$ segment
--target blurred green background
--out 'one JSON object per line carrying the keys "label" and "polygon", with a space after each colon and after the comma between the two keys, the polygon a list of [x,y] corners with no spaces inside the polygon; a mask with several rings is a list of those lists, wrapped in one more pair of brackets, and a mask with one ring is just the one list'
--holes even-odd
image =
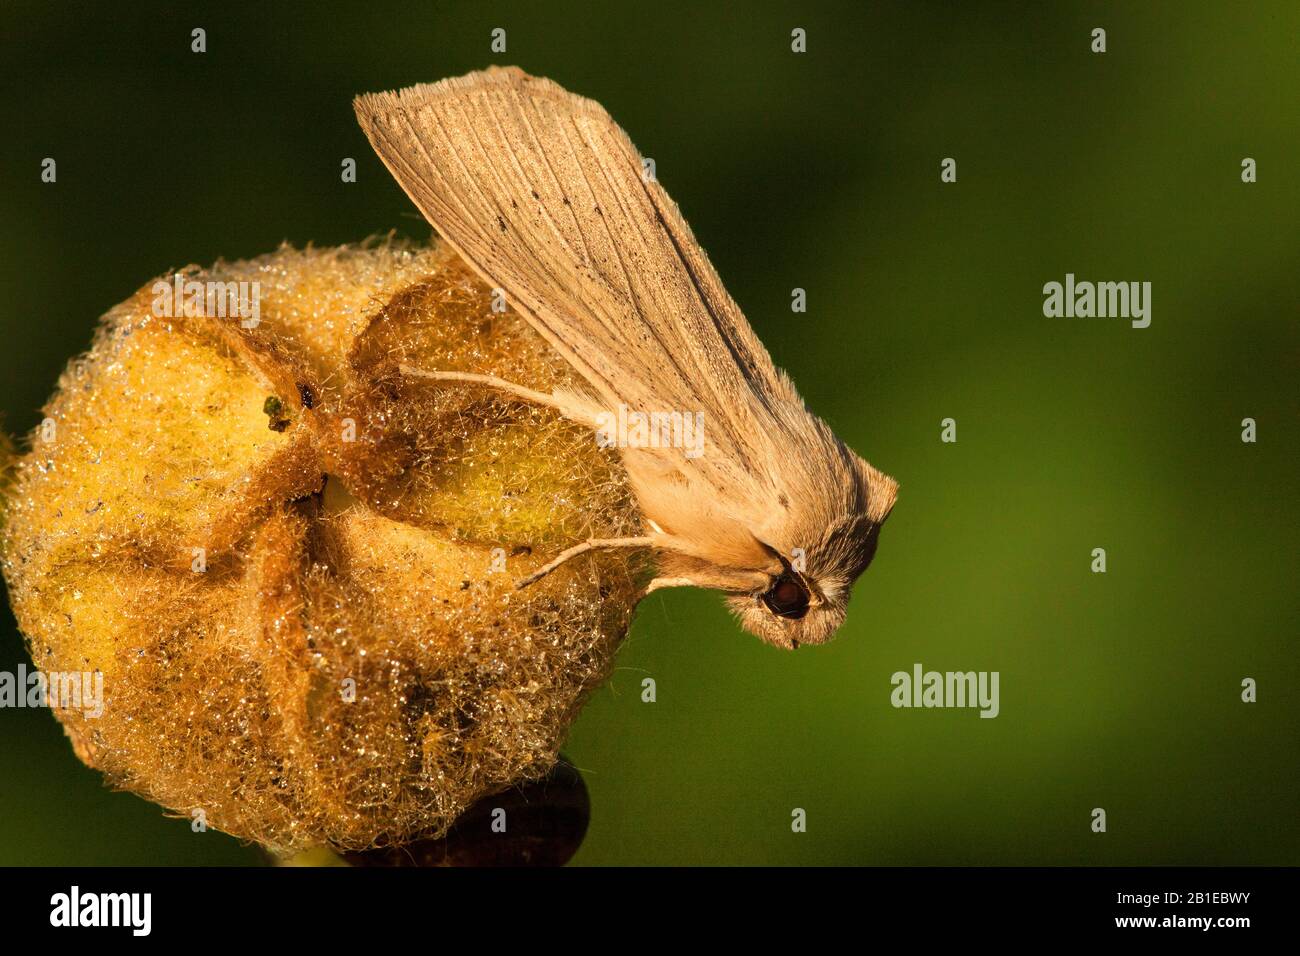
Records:
{"label": "blurred green background", "polygon": [[[0,18],[0,244],[0,405],[11,433],[30,430],[65,361],[88,345],[96,317],[155,275],[180,265],[266,253],[282,241],[334,245],[395,228],[421,238],[429,232],[367,146],[351,114],[351,96],[511,62],[603,102],[648,157],[776,360],[846,441],[902,483],[901,497],[836,643],[785,654],[740,633],[715,595],[663,592],[645,602],[611,684],[594,695],[564,751],[583,770],[594,801],[590,833],[575,862],[590,864],[1300,864],[1300,711],[1297,707],[1297,303],[1300,4],[1290,3],[824,4],[336,3],[195,8],[164,2],[87,9],[7,0]],[[107,788],[77,761],[48,711],[0,710],[0,864],[258,863],[258,851]],[[889,675],[918,661],[928,669],[1000,671],[1001,715],[891,708]],[[1152,281],[1152,322],[1043,318],[1041,287],[1070,271],[1081,279]],[[0,670],[27,658],[6,609]],[[340,159],[358,158],[359,183],[340,183]],[[58,159],[57,186],[38,181],[44,156]],[[957,159],[958,182],[940,184],[941,158]],[[1259,703],[1240,702],[1242,678],[1258,680]],[[1107,29],[1108,53],[1090,53],[1090,30]],[[489,52],[492,28],[507,29],[508,53]],[[1092,548],[1107,549],[1109,572],[1090,573]],[[792,288],[807,289],[808,313],[790,313]],[[194,26],[207,29],[208,53],[189,52]],[[807,29],[808,53],[790,52],[792,28]],[[1257,159],[1259,182],[1241,183],[1240,161]],[[1240,421],[1257,419],[1259,442],[1241,443]],[[1107,809],[1108,833],[1091,832],[1091,808]],[[939,442],[943,418],[957,420],[958,443]],[[657,703],[640,702],[644,676],[657,681]],[[794,807],[807,810],[807,833],[790,832]]]}

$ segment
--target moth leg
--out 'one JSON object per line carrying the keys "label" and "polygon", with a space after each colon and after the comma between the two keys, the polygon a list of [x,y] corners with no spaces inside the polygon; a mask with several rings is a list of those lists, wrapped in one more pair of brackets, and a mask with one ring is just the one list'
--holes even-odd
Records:
{"label": "moth leg", "polygon": [[569,409],[555,395],[527,388],[490,375],[450,371],[429,371],[402,364],[399,369],[403,375],[428,379],[438,382],[451,382],[478,385],[505,392],[526,402],[552,408],[564,414]]}
{"label": "moth leg", "polygon": [[659,589],[675,587],[698,587],[697,583],[689,578],[679,577],[659,577],[654,579],[648,584],[643,593],[643,597]]}
{"label": "moth leg", "polygon": [[623,548],[648,548],[656,546],[657,538],[649,536],[607,539],[590,539],[568,548],[550,562],[518,583],[517,588],[522,589],[546,576],[569,560],[588,551]]}

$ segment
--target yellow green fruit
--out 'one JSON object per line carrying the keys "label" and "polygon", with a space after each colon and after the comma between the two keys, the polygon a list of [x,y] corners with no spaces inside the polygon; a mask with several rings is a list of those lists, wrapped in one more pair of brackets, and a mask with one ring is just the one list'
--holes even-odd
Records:
{"label": "yellow green fruit", "polygon": [[45,672],[101,672],[104,680],[104,713],[56,709],[79,757],[119,786],[229,833],[285,851],[323,844],[353,850],[439,835],[474,800],[547,771],[585,695],[607,676],[636,601],[641,568],[624,554],[590,554],[521,591],[514,582],[578,539],[638,533],[640,521],[618,460],[576,424],[477,387],[440,387],[402,376],[398,365],[488,373],[540,390],[573,382],[568,368],[517,315],[493,310],[494,294],[445,248],[380,242],[332,249],[291,250],[185,273],[186,280],[259,283],[259,321],[157,313],[158,291],[152,282],[106,315],[89,353],[71,362],[7,484],[2,560],[13,606],[36,666]]}

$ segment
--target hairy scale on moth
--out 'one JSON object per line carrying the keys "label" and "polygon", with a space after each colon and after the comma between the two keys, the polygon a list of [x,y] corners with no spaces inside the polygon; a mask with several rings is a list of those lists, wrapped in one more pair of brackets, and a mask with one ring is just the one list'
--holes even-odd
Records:
{"label": "hairy scale on moth", "polygon": [[552,412],[480,392],[432,388],[399,375],[402,361],[505,376],[548,390],[570,381],[569,369],[517,315],[492,311],[490,293],[447,248],[382,242],[330,249],[291,250],[186,274],[198,282],[260,282],[260,321],[244,329],[238,318],[160,317],[153,283],[107,314],[90,352],[72,362],[8,480],[2,556],[14,609],[37,668],[103,673],[104,707],[95,719],[78,710],[57,710],[78,755],[118,787],[134,791],[183,816],[282,851],[324,844],[351,851],[441,835],[464,808],[486,795],[547,772],[586,693],[606,678],[644,581],[634,555],[612,554],[518,592],[514,582],[575,537],[629,534],[640,525],[616,452],[598,449],[589,432]]}

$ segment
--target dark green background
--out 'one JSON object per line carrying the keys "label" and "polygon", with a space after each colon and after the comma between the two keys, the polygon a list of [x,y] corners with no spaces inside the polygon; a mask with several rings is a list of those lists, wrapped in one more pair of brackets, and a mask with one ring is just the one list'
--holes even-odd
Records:
{"label": "dark green background", "polygon": [[[187,12],[175,2],[65,9],[8,0],[0,16],[0,404],[11,432],[28,431],[65,361],[88,344],[96,316],[165,269],[268,252],[280,242],[338,244],[393,228],[421,237],[428,231],[368,148],[351,115],[352,94],[452,76],[494,62],[515,63],[604,103],[647,155],[773,355],[844,439],[902,482],[901,498],[836,643],[788,654],[741,634],[714,595],[678,590],[646,601],[610,686],[596,693],[565,747],[592,789],[593,821],[579,863],[1299,864],[1296,612],[1297,282],[1300,4],[1277,3],[867,4],[328,4]],[[257,851],[106,788],[76,760],[48,712],[0,711],[0,864],[256,862]],[[890,675],[919,661],[928,668],[1001,672],[1001,717],[981,721],[973,711],[892,709]],[[1151,280],[1154,321],[1143,331],[1118,320],[1043,318],[1041,286],[1069,272],[1091,280]],[[0,670],[25,657],[6,611]],[[39,183],[42,157],[58,159],[58,184]],[[489,53],[489,31],[507,28],[509,53]],[[208,53],[188,52],[193,26],[208,29]],[[359,183],[339,182],[344,156],[359,159]],[[940,184],[939,161],[957,158],[959,182]],[[1107,28],[1109,53],[1089,52],[1092,27]],[[1109,573],[1089,573],[1092,548],[1107,548]],[[808,54],[789,52],[792,27],[808,30]],[[1108,810],[1109,833],[1090,832],[1091,808]],[[1259,183],[1240,182],[1242,157],[1258,160]],[[1258,444],[1239,441],[1244,416],[1259,421]],[[958,443],[939,442],[942,418],[958,420]],[[1259,681],[1259,703],[1239,701],[1245,676]],[[656,678],[658,703],[640,703],[642,677]],[[808,313],[789,311],[794,286],[808,290]],[[793,807],[807,810],[808,833],[791,833]]]}

